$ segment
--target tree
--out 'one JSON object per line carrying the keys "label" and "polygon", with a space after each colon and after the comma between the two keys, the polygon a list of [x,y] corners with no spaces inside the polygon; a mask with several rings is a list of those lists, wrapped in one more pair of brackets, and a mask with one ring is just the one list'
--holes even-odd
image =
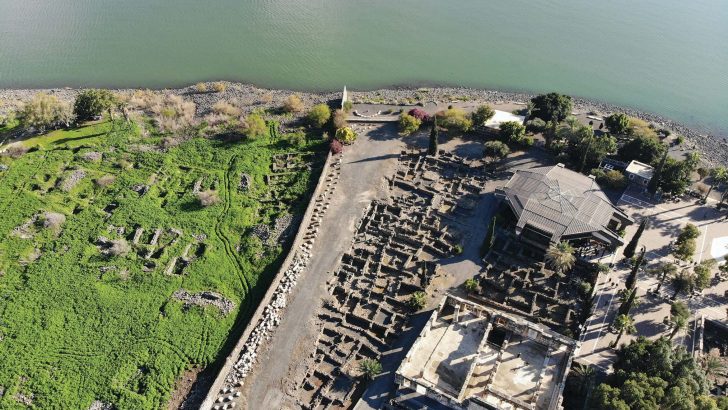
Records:
{"label": "tree", "polygon": [[479,285],[477,280],[473,278],[470,278],[465,281],[464,286],[467,292],[472,293],[476,292],[478,289]]}
{"label": "tree", "polygon": [[701,262],[701,263],[694,267],[694,285],[697,290],[703,290],[709,286],[712,278],[712,270],[717,263],[715,259],[708,259]]}
{"label": "tree", "polygon": [[670,324],[673,329],[673,331],[670,336],[670,340],[676,335],[679,330],[684,329],[687,325],[690,314],[688,306],[684,303],[680,301],[671,303],[670,316]]}
{"label": "tree", "polygon": [[627,186],[627,179],[625,175],[621,172],[617,170],[606,170],[599,168],[593,168],[590,173],[594,176],[596,180],[600,185],[608,188],[617,189],[621,189]]}
{"label": "tree", "polygon": [[401,135],[409,135],[417,131],[420,127],[422,122],[415,117],[405,113],[401,113],[399,119],[399,129]]}
{"label": "tree", "polygon": [[418,291],[412,294],[409,299],[408,303],[413,310],[418,311],[422,309],[426,306],[426,296],[424,292]]}
{"label": "tree", "polygon": [[658,285],[655,291],[658,291],[664,283],[668,277],[673,277],[677,272],[677,266],[671,263],[664,262],[666,263],[662,263],[655,268],[650,269],[650,273],[655,275],[659,278]]}
{"label": "tree", "polygon": [[358,368],[362,376],[366,380],[373,380],[377,375],[381,374],[382,370],[382,366],[380,362],[372,359],[363,359],[359,364]]}
{"label": "tree", "polygon": [[283,110],[288,113],[298,113],[303,111],[304,105],[301,99],[298,95],[293,94],[286,98],[283,104]]}
{"label": "tree", "polygon": [[606,117],[604,122],[611,133],[617,135],[624,135],[628,132],[630,124],[630,120],[628,116],[622,113],[615,113],[607,117]]}
{"label": "tree", "polygon": [[516,121],[507,121],[500,124],[499,132],[500,138],[504,141],[508,143],[517,144],[521,144],[525,138],[526,130],[524,125]]}
{"label": "tree", "polygon": [[653,176],[649,182],[647,188],[649,193],[654,195],[657,191],[661,184],[662,174],[666,161],[667,161],[668,151],[669,150],[665,149],[661,161],[657,167],[654,171]]}
{"label": "tree", "polygon": [[618,150],[618,154],[621,160],[628,162],[634,160],[648,164],[654,165],[667,151],[667,147],[661,142],[657,136],[649,136],[641,135],[634,138],[625,144]]}
{"label": "tree", "polygon": [[684,269],[672,277],[672,283],[674,290],[672,300],[675,300],[680,293],[685,293],[690,291],[694,285],[694,278],[687,269]]}
{"label": "tree", "polygon": [[462,109],[456,108],[449,108],[448,110],[442,111],[436,114],[437,120],[441,127],[445,128],[451,135],[459,135],[469,131],[472,127],[472,122],[468,115]]}
{"label": "tree", "polygon": [[489,225],[487,234],[481,247],[480,253],[481,257],[485,257],[485,256],[492,247],[494,243],[496,230],[496,222],[497,220],[495,215],[491,221],[490,225]]}
{"label": "tree", "polygon": [[637,230],[633,236],[631,240],[624,249],[623,254],[627,259],[633,257],[641,236],[646,228],[647,220],[645,217],[641,222]]}
{"label": "tree", "polygon": [[599,137],[595,136],[589,126],[582,127],[584,137],[580,140],[574,140],[570,142],[568,151],[574,164],[578,164],[579,173],[598,166],[607,155],[614,153],[617,149],[617,142],[615,138],[610,135],[603,135]]}
{"label": "tree", "polygon": [[617,346],[621,338],[624,333],[631,334],[637,331],[633,320],[629,315],[625,314],[619,314],[615,319],[613,324],[614,328],[619,332],[617,338],[613,344],[615,346]]}
{"label": "tree", "polygon": [[111,115],[111,110],[117,103],[117,99],[115,95],[108,90],[99,90],[91,89],[80,92],[75,100],[74,107],[74,114],[79,122],[91,120],[102,115],[103,113],[108,111]]}
{"label": "tree", "polygon": [[576,260],[574,253],[574,248],[567,241],[563,241],[556,245],[551,245],[546,252],[546,261],[552,268],[560,274],[572,268]]}
{"label": "tree", "polygon": [[329,120],[331,116],[331,111],[328,105],[321,103],[313,106],[309,112],[307,118],[310,124],[316,128],[320,128],[324,126]]}
{"label": "tree", "polygon": [[688,223],[686,225],[678,236],[672,253],[677,258],[683,261],[687,261],[691,260],[696,248],[695,238],[699,237],[700,233],[697,227]]}
{"label": "tree", "polygon": [[511,151],[507,145],[500,141],[487,141],[484,145],[484,156],[493,160],[494,161],[499,161],[509,155]]}
{"label": "tree", "polygon": [[721,166],[715,168],[710,171],[711,178],[711,182],[709,191],[705,194],[705,200],[707,200],[710,194],[716,185],[720,186],[728,183],[728,168]]}
{"label": "tree", "polygon": [[629,314],[630,310],[634,307],[637,296],[636,297],[637,288],[633,288],[627,291],[625,296],[618,310],[618,314],[625,314],[625,315]]}
{"label": "tree", "polygon": [[61,125],[68,126],[72,121],[73,116],[69,105],[59,100],[57,97],[42,93],[37,93],[31,100],[27,102],[19,113],[20,124],[23,128],[36,130],[37,132],[42,133],[49,128],[54,128]]}
{"label": "tree", "polygon": [[243,121],[241,125],[241,129],[243,134],[248,138],[253,139],[264,136],[268,133],[269,130],[263,117],[259,114],[254,112],[248,115]]}
{"label": "tree", "polygon": [[471,115],[472,122],[476,126],[482,126],[489,120],[494,117],[495,113],[493,109],[490,105],[484,104],[486,105],[480,105]]}
{"label": "tree", "polygon": [[573,107],[571,96],[562,95],[557,93],[548,93],[550,94],[540,95],[531,99],[533,105],[532,116],[538,117],[545,121],[554,121],[558,122],[562,121],[571,114]]}
{"label": "tree", "polygon": [[429,140],[428,155],[432,156],[436,156],[438,154],[439,136],[439,132],[436,117],[430,133]]}
{"label": "tree", "polygon": [[335,136],[335,138],[345,144],[351,144],[357,139],[357,134],[349,127],[345,127],[337,130]]}

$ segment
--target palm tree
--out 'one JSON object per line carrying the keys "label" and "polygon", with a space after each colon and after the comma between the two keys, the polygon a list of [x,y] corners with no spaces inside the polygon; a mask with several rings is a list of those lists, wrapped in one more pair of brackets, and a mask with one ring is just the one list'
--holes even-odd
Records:
{"label": "palm tree", "polygon": [[584,392],[585,402],[588,402],[590,395],[595,383],[596,376],[596,372],[595,368],[589,365],[585,365],[580,363],[575,363],[571,369],[571,375],[573,378],[575,385],[577,391]]}
{"label": "palm tree", "polygon": [[706,201],[710,194],[716,185],[720,185],[728,183],[728,168],[720,166],[711,170],[712,181],[709,189],[704,198]]}
{"label": "palm tree", "polygon": [[426,293],[418,291],[412,294],[408,302],[411,308],[412,308],[416,311],[423,309],[426,305]]}
{"label": "palm tree", "polygon": [[613,346],[617,346],[624,332],[625,333],[630,334],[636,332],[636,328],[633,320],[629,315],[625,314],[621,314],[616,317],[613,325],[615,329],[619,332],[617,338],[613,344]]}
{"label": "palm tree", "polygon": [[546,253],[546,260],[549,265],[560,274],[572,268],[576,260],[574,253],[574,249],[572,245],[565,241],[561,241],[559,244],[550,246]]}
{"label": "palm tree", "polygon": [[477,280],[473,278],[472,278],[465,280],[464,286],[466,290],[470,293],[473,293],[477,291],[479,285]]}
{"label": "palm tree", "polygon": [[671,333],[670,338],[671,339],[676,335],[678,331],[683,329],[687,327],[688,321],[690,314],[689,309],[685,303],[681,302],[675,302],[671,304],[670,315],[670,324],[673,328],[673,332]]}
{"label": "palm tree", "polygon": [[382,372],[382,367],[381,363],[375,360],[371,359],[363,359],[359,364],[359,370],[362,376],[367,380],[371,380],[373,379]]}
{"label": "palm tree", "polygon": [[691,273],[688,269],[684,269],[672,278],[672,282],[674,289],[674,293],[672,297],[672,301],[676,299],[679,293],[687,292],[691,289],[693,285],[694,279]]}
{"label": "palm tree", "polygon": [[677,272],[677,266],[671,263],[665,262],[666,263],[661,263],[658,267],[650,269],[650,273],[654,274],[654,275],[658,276],[659,280],[658,285],[655,291],[658,292],[668,276],[670,277],[674,276]]}
{"label": "palm tree", "polygon": [[723,359],[718,355],[709,352],[708,354],[704,356],[700,362],[704,371],[705,371],[707,378],[712,381],[715,382],[720,376],[725,375],[728,368],[725,363]]}

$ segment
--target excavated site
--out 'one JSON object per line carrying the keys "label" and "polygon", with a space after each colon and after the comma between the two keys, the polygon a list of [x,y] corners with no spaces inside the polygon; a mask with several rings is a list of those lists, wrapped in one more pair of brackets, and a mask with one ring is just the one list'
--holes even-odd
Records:
{"label": "excavated site", "polygon": [[372,201],[358,224],[350,250],[344,254],[337,269],[332,274],[327,286],[330,295],[321,304],[317,319],[320,330],[317,342],[312,348],[303,365],[295,364],[299,370],[292,381],[291,401],[301,408],[347,408],[357,401],[365,387],[358,373],[358,363],[364,359],[376,359],[391,346],[402,330],[412,309],[407,303],[414,292],[427,291],[433,280],[439,273],[439,260],[453,256],[461,249],[461,235],[455,226],[457,218],[471,213],[485,183],[485,175],[481,165],[445,152],[437,158],[404,152],[400,155],[398,171],[390,181],[390,197],[385,201]]}

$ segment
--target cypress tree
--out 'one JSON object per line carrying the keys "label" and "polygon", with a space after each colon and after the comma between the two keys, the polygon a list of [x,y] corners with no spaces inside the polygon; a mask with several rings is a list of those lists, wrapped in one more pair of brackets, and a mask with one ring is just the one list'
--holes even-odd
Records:
{"label": "cypress tree", "polygon": [[437,126],[437,118],[435,117],[433,126],[430,134],[430,138],[428,152],[429,155],[433,156],[437,155],[438,151],[438,146],[439,132]]}
{"label": "cypress tree", "polygon": [[628,314],[632,307],[634,303],[634,301],[636,297],[636,293],[637,289],[633,288],[630,292],[628,297],[627,298],[620,306],[618,310],[618,314],[624,314],[624,315]]}
{"label": "cypress tree", "polygon": [[643,247],[641,252],[634,264],[632,269],[627,279],[625,284],[627,289],[632,289],[635,285],[638,272],[639,268],[642,264],[644,260],[645,252],[645,248]]}
{"label": "cypress tree", "polygon": [[637,246],[643,232],[646,227],[647,219],[642,219],[637,231],[635,233],[631,240],[623,250],[623,254],[626,258],[630,258],[634,256]]}
{"label": "cypress tree", "polygon": [[661,161],[657,168],[654,172],[652,177],[648,185],[648,192],[653,195],[656,193],[659,186],[660,181],[662,172],[669,152],[669,148],[666,148],[665,152]]}
{"label": "cypress tree", "polygon": [[492,247],[494,243],[496,223],[496,217],[494,216],[491,221],[486,238],[485,239],[481,248],[481,257],[484,257],[487,253]]}

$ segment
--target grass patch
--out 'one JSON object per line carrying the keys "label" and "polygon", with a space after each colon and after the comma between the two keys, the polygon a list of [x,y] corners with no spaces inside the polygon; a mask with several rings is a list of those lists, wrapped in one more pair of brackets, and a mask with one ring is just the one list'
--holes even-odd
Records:
{"label": "grass patch", "polygon": [[[233,329],[240,329],[255,308],[285,251],[281,245],[267,245],[249,233],[258,224],[273,225],[276,218],[288,213],[302,214],[319,172],[325,153],[320,139],[295,147],[269,135],[252,141],[228,142],[219,139],[193,138],[165,151],[158,149],[162,135],[141,136],[138,126],[106,121],[71,130],[56,131],[24,141],[28,147],[39,147],[16,159],[3,158],[9,169],[0,173],[0,248],[0,387],[5,388],[0,408],[25,408],[14,398],[17,393],[32,397],[35,408],[88,408],[93,400],[102,400],[122,409],[157,409],[165,406],[176,378],[193,365],[206,366],[216,359]],[[191,292],[214,291],[235,303],[235,310],[226,317],[215,306],[187,307],[170,296],[181,287]],[[274,155],[285,152],[314,162],[313,170],[303,166],[287,170],[285,177],[271,178]],[[212,206],[201,206],[194,190],[214,190],[221,200]],[[66,218],[58,230],[44,226],[43,212],[61,213]],[[131,251],[114,257],[103,241],[126,241]],[[250,187],[240,189],[241,174],[249,176]]]}

